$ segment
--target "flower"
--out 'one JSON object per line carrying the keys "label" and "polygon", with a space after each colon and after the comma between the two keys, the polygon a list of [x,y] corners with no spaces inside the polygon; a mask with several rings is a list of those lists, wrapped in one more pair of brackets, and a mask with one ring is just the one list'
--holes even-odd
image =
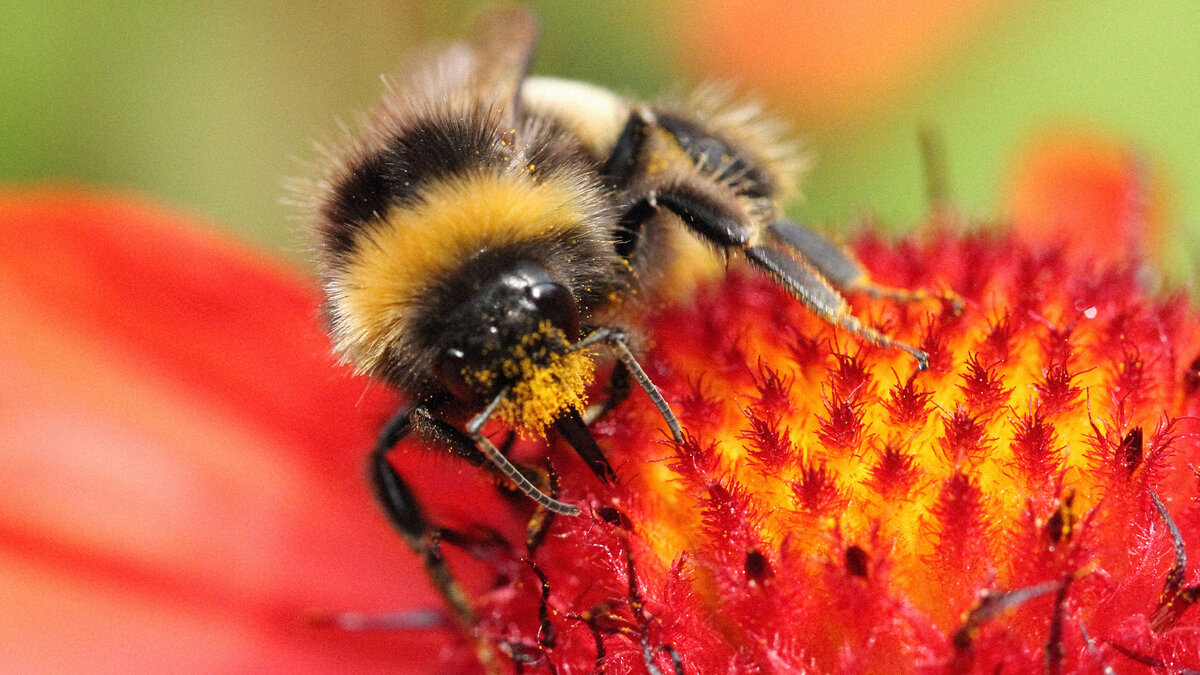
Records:
{"label": "flower", "polygon": [[[750,3],[734,0],[705,0],[674,4],[668,12],[675,25],[686,27],[675,41],[683,65],[705,79],[726,77],[801,111],[822,126],[835,127],[863,117],[863,109],[874,107],[879,101],[896,98],[937,71],[950,56],[1011,13],[1010,3],[986,0],[924,2],[918,6],[899,0],[878,0],[867,3],[801,3],[778,0]],[[736,49],[713,47],[736,44]]]}
{"label": "flower", "polygon": [[[4,580],[0,600],[6,620],[0,644],[0,670],[14,672],[422,672],[425,666],[414,655],[433,657],[447,644],[445,632],[352,633],[314,626],[309,619],[314,612],[371,611],[437,606],[419,571],[371,503],[362,478],[365,451],[393,403],[391,395],[334,367],[318,316],[316,289],[302,275],[212,233],[212,228],[133,199],[66,189],[25,189],[0,192],[0,316],[4,316],[0,464],[6,479],[0,498],[0,563]],[[439,467],[413,467],[419,476]]]}
{"label": "flower", "polygon": [[563,499],[590,504],[592,516],[556,520],[534,546],[512,540],[492,591],[479,599],[482,630],[506,651],[560,670],[671,671],[677,661],[685,672],[1035,672],[1089,672],[1107,665],[1122,671],[1138,665],[1195,668],[1200,664],[1197,616],[1188,610],[1200,591],[1185,555],[1200,539],[1197,424],[1200,317],[1184,295],[1155,298],[1142,289],[1135,259],[1096,268],[1014,233],[959,235],[936,229],[896,245],[865,234],[853,246],[879,280],[904,288],[954,289],[966,302],[960,314],[946,301],[901,305],[858,300],[856,313],[930,353],[931,368],[921,373],[906,355],[865,344],[826,326],[762,277],[740,273],[699,293],[691,305],[662,310],[649,321],[655,345],[644,360],[688,432],[680,446],[663,440],[662,423],[647,400],[632,400],[592,427],[617,466],[617,483],[602,487],[561,447],[550,452]]}
{"label": "flower", "polygon": [[[894,286],[956,292],[964,305],[935,299],[905,305],[854,297],[855,314],[930,353],[930,370],[917,372],[912,359],[829,328],[767,280],[737,268],[681,305],[655,309],[646,319],[643,363],[685,426],[685,443],[670,443],[659,413],[639,391],[592,426],[619,479],[602,485],[563,440],[517,439],[511,456],[530,466],[548,467],[559,498],[585,506],[581,517],[550,516],[484,472],[407,441],[391,455],[439,529],[449,565],[475,606],[474,637],[457,633],[445,614],[422,625],[438,602],[420,566],[374,508],[361,475],[366,451],[396,400],[333,364],[317,315],[317,293],[301,276],[136,201],[65,191],[23,191],[0,195],[0,223],[10,244],[0,256],[5,332],[5,474],[13,478],[3,496],[4,609],[11,618],[0,660],[8,670],[383,671],[474,671],[478,640],[528,670],[649,672],[1072,672],[1200,667],[1199,575],[1186,558],[1199,539],[1200,316],[1185,294],[1152,295],[1135,251],[1098,262],[1020,232],[957,234],[943,219],[898,244],[861,233],[852,246],[877,280]],[[342,612],[390,613],[402,629],[356,632],[327,625]]]}
{"label": "flower", "polygon": [[1103,133],[1078,127],[1060,126],[1038,134],[1021,155],[1005,193],[1008,197],[1007,209],[1020,231],[1043,239],[1067,242],[1066,251],[1079,258],[1117,263],[1131,256],[1135,259],[1148,258],[1161,265],[1169,265],[1167,243],[1172,237],[1167,216],[1172,209],[1162,174],[1136,149],[1127,142]]}

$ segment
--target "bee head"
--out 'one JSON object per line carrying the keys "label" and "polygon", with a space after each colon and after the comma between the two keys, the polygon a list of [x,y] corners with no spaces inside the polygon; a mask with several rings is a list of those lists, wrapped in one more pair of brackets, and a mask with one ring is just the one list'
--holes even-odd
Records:
{"label": "bee head", "polygon": [[[496,148],[453,132],[405,135],[406,144],[452,136],[464,143],[421,149],[420,157],[456,157],[467,165],[440,168],[436,175],[422,175],[414,164],[397,163],[397,150],[374,164],[358,167],[330,183],[338,188],[322,213],[321,247],[331,329],[338,354],[358,369],[422,401],[443,400],[448,393],[460,401],[460,410],[489,404],[503,391],[505,402],[493,414],[535,433],[581,399],[594,367],[584,350],[568,348],[579,340],[581,327],[612,294],[619,262],[609,234],[611,215],[592,182],[573,162],[574,155],[547,157],[540,141],[522,155],[529,162],[517,164],[496,156]],[[363,181],[408,186],[362,214],[348,216],[350,205],[357,209]]]}
{"label": "bee head", "polygon": [[446,316],[441,348],[434,362],[434,374],[443,387],[461,400],[483,405],[502,392],[508,392],[494,414],[518,428],[538,432],[567,408],[581,406],[585,387],[591,382],[593,365],[589,356],[572,346],[580,339],[580,311],[575,297],[567,287],[554,281],[550,273],[532,262],[515,265],[478,286],[478,290]]}

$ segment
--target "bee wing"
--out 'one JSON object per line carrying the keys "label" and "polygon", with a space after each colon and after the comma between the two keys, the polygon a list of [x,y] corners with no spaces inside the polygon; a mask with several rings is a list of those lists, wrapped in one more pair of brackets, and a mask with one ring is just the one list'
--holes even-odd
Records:
{"label": "bee wing", "polygon": [[511,101],[515,114],[520,87],[529,73],[538,42],[538,23],[532,13],[522,7],[511,7],[491,11],[482,15],[476,23],[470,43],[476,58],[476,81],[479,86],[497,90],[502,100]]}
{"label": "bee wing", "polygon": [[481,94],[502,104],[509,123],[519,117],[518,103],[521,86],[528,74],[536,51],[539,30],[536,18],[525,8],[511,7],[485,12],[478,17],[468,39],[421,50],[411,56],[393,79],[404,89],[408,88],[425,93],[431,101],[445,100],[461,93]]}

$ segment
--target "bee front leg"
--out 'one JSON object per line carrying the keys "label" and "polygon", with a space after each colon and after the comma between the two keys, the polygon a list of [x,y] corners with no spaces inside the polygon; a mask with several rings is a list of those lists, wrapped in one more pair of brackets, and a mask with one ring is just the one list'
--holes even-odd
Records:
{"label": "bee front leg", "polygon": [[390,522],[406,543],[420,558],[433,585],[449,606],[458,622],[470,631],[474,631],[477,620],[474,610],[466,595],[455,580],[440,549],[440,538],[425,517],[412,490],[386,458],[390,450],[416,428],[426,427],[421,435],[437,435],[435,421],[424,408],[417,407],[400,411],[384,426],[370,455],[368,470],[369,481],[378,502]]}
{"label": "bee front leg", "polygon": [[572,345],[572,349],[581,349],[600,342],[606,343],[612,350],[620,365],[627,369],[628,373],[646,393],[667,423],[674,441],[682,444],[684,440],[682,430],[677,418],[657,387],[652,382],[627,345],[625,334],[619,330],[601,327],[579,342]]}
{"label": "bee front leg", "polygon": [[[562,514],[564,509],[572,510],[567,515],[577,515],[578,508],[557,501],[541,492],[489,441],[474,428],[469,436],[450,424],[433,416],[427,408],[418,406],[398,412],[391,418],[379,435],[369,460],[368,477],[376,498],[389,521],[409,546],[422,560],[435,587],[449,605],[460,623],[473,630],[476,619],[474,611],[466,595],[454,579],[439,546],[443,540],[463,546],[471,538],[454,531],[435,527],[426,519],[412,490],[386,457],[392,448],[411,433],[415,432],[424,439],[446,448],[474,465],[490,469],[512,478],[492,457],[492,452],[531,490],[560,509],[546,507],[551,511]],[[481,451],[475,435],[482,439],[491,452]]]}
{"label": "bee front leg", "polygon": [[474,445],[488,460],[522,492],[544,508],[555,513],[568,516],[577,516],[581,513],[578,506],[562,502],[544,493],[537,487],[482,433],[482,429],[495,410],[510,393],[506,389],[495,396],[489,405],[468,423],[466,431]]}

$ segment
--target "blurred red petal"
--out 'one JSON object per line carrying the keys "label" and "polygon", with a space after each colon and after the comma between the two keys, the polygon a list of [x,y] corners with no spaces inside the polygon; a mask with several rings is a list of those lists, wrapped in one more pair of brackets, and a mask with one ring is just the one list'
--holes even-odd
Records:
{"label": "blurred red petal", "polygon": [[879,0],[872,2],[799,2],[772,0],[750,3],[739,0],[706,0],[678,4],[674,25],[682,28],[675,41],[695,72],[707,78],[726,77],[786,103],[800,105],[805,112],[833,124],[863,114],[863,106],[873,100],[902,92],[975,34],[987,29],[1004,3],[999,0],[940,0],[918,3],[901,0]]}
{"label": "blurred red petal", "polygon": [[7,244],[0,252],[0,351],[5,377],[0,385],[0,468],[10,481],[0,496],[0,560],[7,583],[0,599],[11,619],[2,639],[5,670],[162,670],[227,670],[269,664],[282,668],[377,670],[421,665],[447,641],[440,633],[351,634],[305,626],[306,611],[385,610],[439,606],[417,565],[374,508],[361,477],[363,457],[391,397],[334,367],[317,316],[317,290],[300,275],[155,207],[115,196],[53,190],[0,192],[0,229]]}
{"label": "blurred red petal", "polygon": [[1037,240],[1065,244],[1065,249],[1078,258],[1110,263],[1146,257],[1161,260],[1166,207],[1161,177],[1153,172],[1148,162],[1126,143],[1099,133],[1075,129],[1064,129],[1041,134],[1022,152],[1011,175],[1007,192],[1007,208],[1022,234]]}

